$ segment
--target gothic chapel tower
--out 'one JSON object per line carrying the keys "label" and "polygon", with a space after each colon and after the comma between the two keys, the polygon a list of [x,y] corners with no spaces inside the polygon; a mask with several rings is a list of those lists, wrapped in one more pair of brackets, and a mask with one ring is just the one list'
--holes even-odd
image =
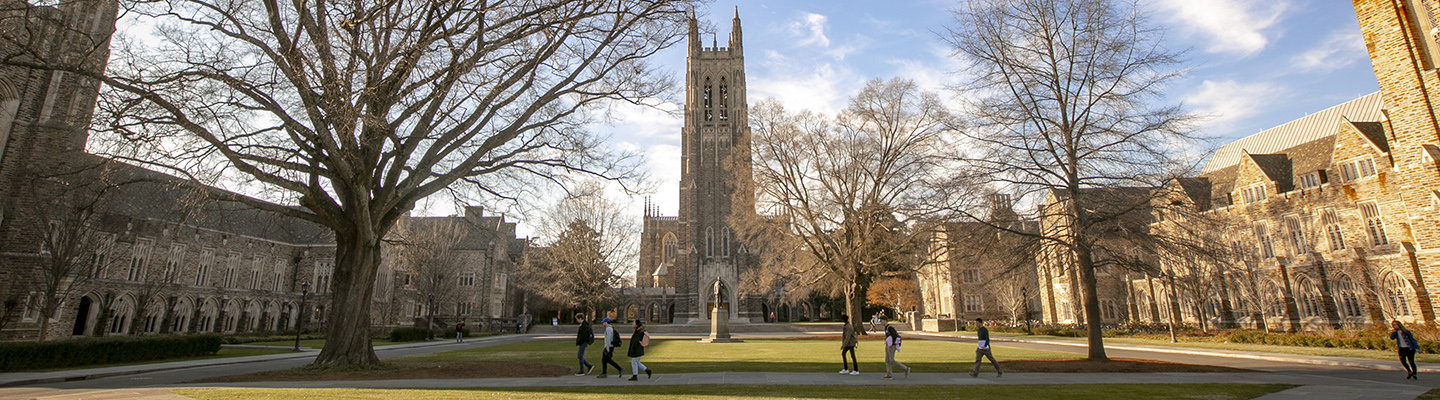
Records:
{"label": "gothic chapel tower", "polygon": [[736,290],[744,249],[735,242],[730,217],[737,212],[753,212],[753,210],[735,210],[731,204],[736,187],[734,177],[737,173],[750,174],[749,159],[735,161],[731,155],[748,156],[748,118],[741,27],[737,9],[732,25],[727,47],[720,47],[712,37],[712,46],[703,48],[697,21],[693,15],[689,22],[686,80],[686,95],[682,133],[682,162],[679,215],[681,258],[675,272],[676,293],[695,294],[679,307],[676,321],[708,322],[709,311],[716,301],[718,284],[721,303],[728,305],[731,321],[747,322],[753,315],[737,296]]}

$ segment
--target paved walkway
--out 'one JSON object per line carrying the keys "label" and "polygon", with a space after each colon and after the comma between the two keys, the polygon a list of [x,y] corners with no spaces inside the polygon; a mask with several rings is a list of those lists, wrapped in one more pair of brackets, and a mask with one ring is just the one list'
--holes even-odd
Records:
{"label": "paved walkway", "polygon": [[[1397,360],[1382,360],[1363,358],[1323,356],[1231,350],[1155,345],[1148,345],[1106,342],[1104,346],[1106,350],[1127,350],[1157,353],[1176,354],[1270,361],[1277,362],[1346,367],[1385,371],[1404,371]],[[1085,341],[1035,337],[991,336],[993,342],[1031,343],[1085,348],[1089,346]],[[960,338],[973,340],[974,334],[913,332],[912,335],[939,338]],[[1440,372],[1440,364],[1432,363],[1416,363],[1420,372],[1429,373]]]}
{"label": "paved walkway", "polygon": [[[724,372],[688,374],[666,374],[662,371],[651,379],[641,378],[637,383],[615,378],[578,377],[427,380],[299,382],[265,382],[210,384],[144,383],[148,373],[204,367],[215,367],[277,364],[297,364],[316,355],[316,351],[255,356],[36,373],[0,373],[0,399],[143,399],[174,400],[186,398],[169,393],[164,389],[178,387],[372,388],[565,387],[656,385],[751,385],[774,384],[807,385],[954,385],[1122,384],[1234,383],[1249,384],[1286,384],[1298,387],[1261,397],[1266,400],[1413,399],[1431,389],[1418,382],[1401,380],[1391,372],[1380,373],[1373,370],[1398,370],[1393,362],[1355,358],[1306,356],[1272,353],[1226,351],[1107,343],[1107,349],[1124,350],[1164,354],[1186,354],[1204,356],[1219,363],[1230,358],[1241,364],[1255,360],[1276,363],[1295,363],[1313,366],[1278,372],[1215,373],[1014,373],[997,378],[988,373],[976,379],[963,374],[926,373],[883,381],[881,373],[866,373],[856,377],[829,373],[746,373]],[[508,335],[469,340],[464,344],[449,342],[428,342],[376,347],[377,352],[396,353],[430,352],[548,338],[540,335]],[[107,386],[115,389],[74,388],[76,381],[137,374],[124,386]],[[994,340],[1024,344],[1058,346],[1084,346],[1083,342],[1057,339],[998,337]],[[950,334],[922,334],[954,340],[974,340]],[[768,335],[743,335],[748,338],[795,336],[793,332]],[[1440,371],[1440,364],[1422,364],[1423,371]]]}

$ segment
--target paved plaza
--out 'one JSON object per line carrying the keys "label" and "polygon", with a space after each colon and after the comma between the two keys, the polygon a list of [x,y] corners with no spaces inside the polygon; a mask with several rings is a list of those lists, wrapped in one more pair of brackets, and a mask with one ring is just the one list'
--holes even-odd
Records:
{"label": "paved plaza", "polygon": [[[1230,383],[1243,384],[1290,384],[1298,387],[1261,397],[1268,400],[1285,399],[1327,400],[1332,399],[1413,399],[1440,384],[1440,364],[1421,364],[1423,373],[1419,381],[1404,381],[1396,362],[1381,360],[1115,344],[1106,346],[1109,356],[1249,369],[1258,372],[1236,373],[1010,373],[998,378],[989,373],[973,379],[960,371],[969,369],[968,360],[957,355],[956,373],[918,373],[890,380],[881,379],[882,373],[866,373],[856,376],[822,373],[724,372],[682,374],[656,374],[653,378],[632,382],[621,379],[598,379],[594,376],[576,377],[468,379],[216,383],[188,384],[183,382],[214,377],[283,369],[310,363],[317,351],[39,373],[0,373],[0,399],[185,399],[165,391],[169,388],[221,387],[236,388],[470,388],[620,386],[653,385],[821,385],[825,386],[944,385],[961,392],[966,387],[980,385],[1140,384]],[[560,335],[504,335],[461,343],[445,342],[405,344],[377,347],[377,354],[384,359],[535,340],[564,339]],[[1077,351],[1083,342],[1042,338],[995,338],[1007,346],[1040,350]],[[796,332],[768,334],[750,333],[740,338],[794,337]],[[925,334],[929,339],[968,342],[971,338]],[[673,335],[660,338],[685,339],[694,335]],[[813,335],[833,335],[833,332],[809,332]]]}

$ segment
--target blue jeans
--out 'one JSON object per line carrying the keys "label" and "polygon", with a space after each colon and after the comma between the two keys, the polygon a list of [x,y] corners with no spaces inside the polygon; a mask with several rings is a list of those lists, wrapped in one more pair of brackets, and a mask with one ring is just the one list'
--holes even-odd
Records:
{"label": "blue jeans", "polygon": [[578,347],[578,352],[577,357],[579,361],[580,368],[580,372],[584,373],[587,367],[593,366],[585,360],[585,351],[589,344],[579,344]]}
{"label": "blue jeans", "polygon": [[649,370],[641,362],[641,357],[632,357],[630,361],[631,361],[632,376],[638,376],[638,373],[643,372]]}

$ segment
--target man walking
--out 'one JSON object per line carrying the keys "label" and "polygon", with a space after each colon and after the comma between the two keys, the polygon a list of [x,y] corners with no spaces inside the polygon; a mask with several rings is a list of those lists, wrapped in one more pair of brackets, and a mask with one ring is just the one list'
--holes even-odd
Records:
{"label": "man walking", "polygon": [[988,333],[988,329],[984,326],[984,322],[982,318],[976,318],[976,322],[978,326],[977,333],[977,349],[976,349],[974,366],[969,375],[977,378],[982,361],[982,357],[988,358],[997,373],[996,378],[1004,374],[991,352],[990,339]]}
{"label": "man walking", "polygon": [[463,333],[465,326],[464,321],[459,321],[456,326],[455,331],[456,329],[456,337],[457,343],[463,342]]}
{"label": "man walking", "polygon": [[621,345],[621,339],[619,334],[610,323],[611,321],[608,317],[601,320],[605,328],[602,355],[602,373],[598,375],[598,378],[606,378],[608,374],[608,368],[613,365],[617,370],[619,377],[623,378],[623,368],[613,360],[614,349]]}
{"label": "man walking", "polygon": [[575,318],[580,325],[577,335],[576,344],[578,347],[578,352],[577,356],[580,366],[580,371],[574,376],[583,376],[593,371],[593,365],[589,363],[585,358],[585,352],[588,345],[594,342],[594,334],[593,330],[583,314],[577,314]]}
{"label": "man walking", "polygon": [[[855,355],[855,348],[858,343],[858,338],[855,327],[851,322],[848,315],[842,315],[843,326],[841,354],[843,369],[839,372],[840,374],[859,375],[858,368],[858,362]],[[849,360],[845,358],[848,352]],[[853,369],[850,368],[853,363]]]}

